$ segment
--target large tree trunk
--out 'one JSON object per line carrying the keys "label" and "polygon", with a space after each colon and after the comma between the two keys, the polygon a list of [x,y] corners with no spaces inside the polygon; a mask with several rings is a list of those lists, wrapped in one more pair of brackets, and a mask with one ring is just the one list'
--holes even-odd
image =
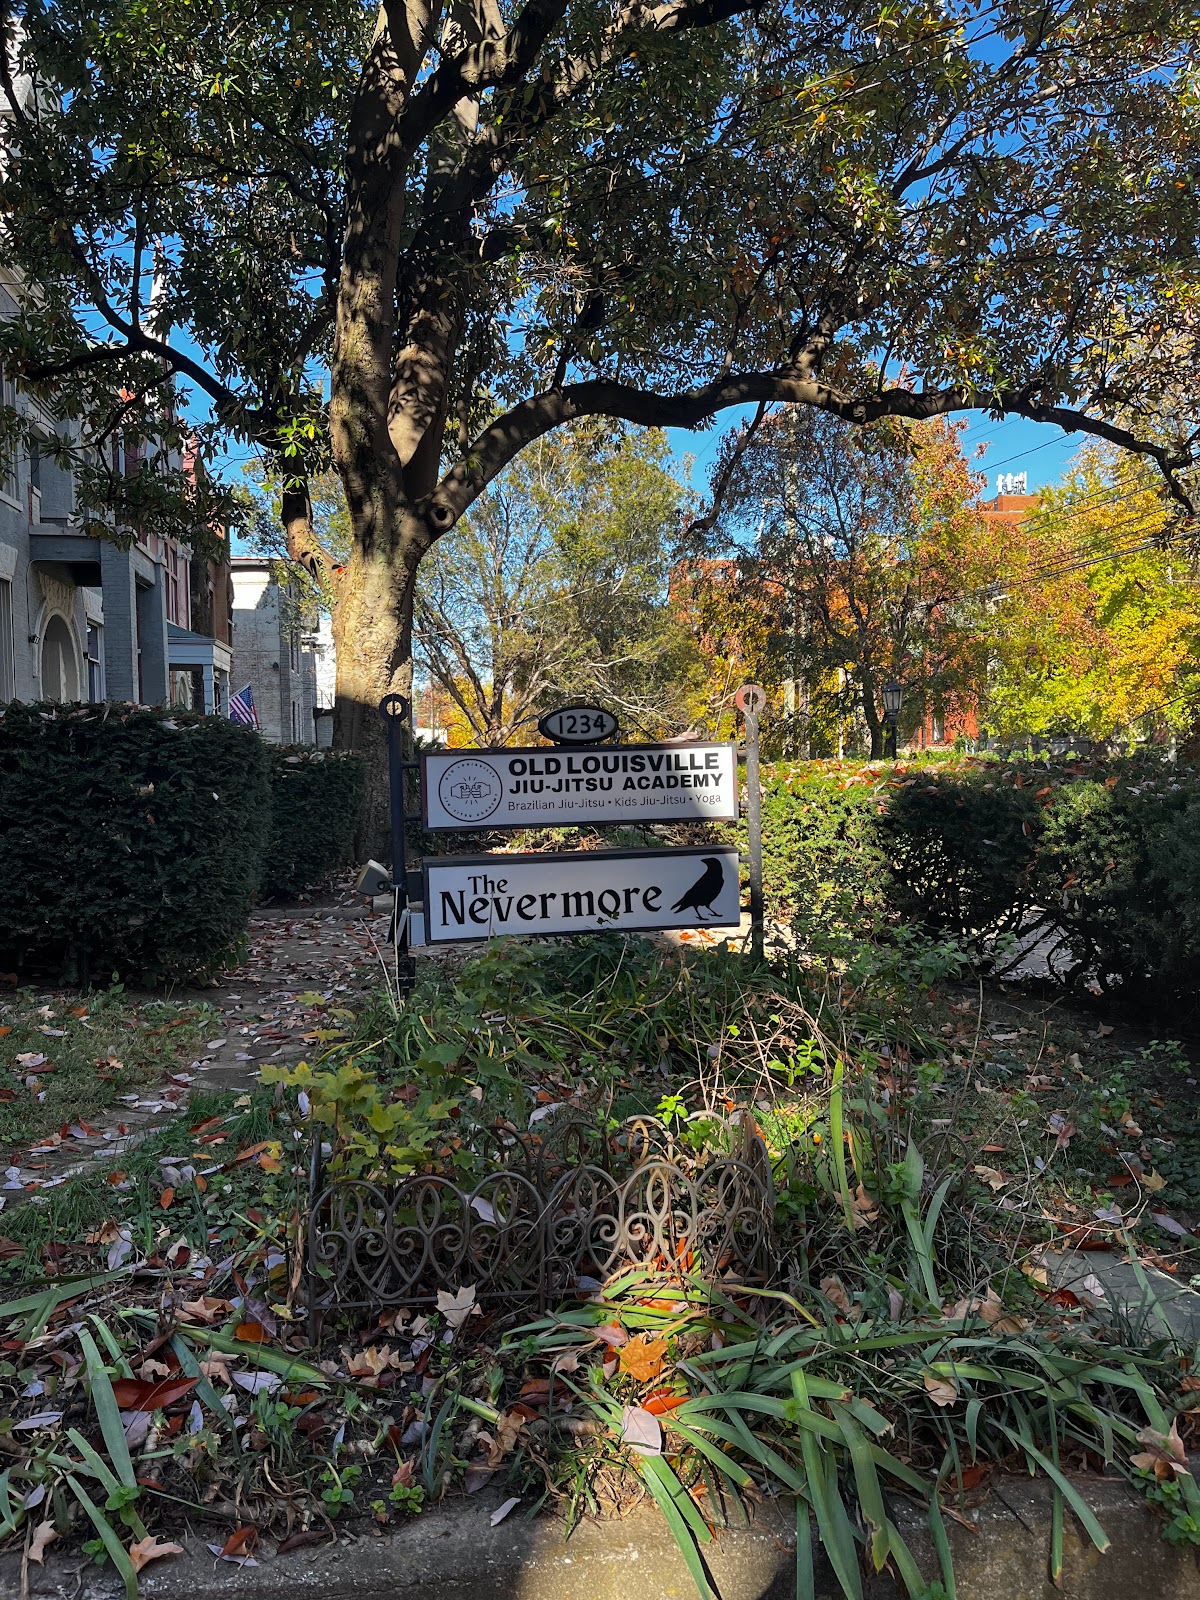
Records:
{"label": "large tree trunk", "polygon": [[338,675],[333,739],[337,748],[356,750],[368,764],[368,787],[356,844],[357,859],[390,860],[388,759],[386,730],[378,708],[382,697],[398,691],[412,700],[412,625],[415,578],[420,553],[425,543],[423,524],[403,514],[395,548],[365,553],[357,542],[342,578],[334,626]]}

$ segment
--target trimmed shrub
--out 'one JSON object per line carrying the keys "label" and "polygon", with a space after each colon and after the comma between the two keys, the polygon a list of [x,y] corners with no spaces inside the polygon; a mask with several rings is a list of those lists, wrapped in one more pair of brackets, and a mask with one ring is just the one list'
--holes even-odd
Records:
{"label": "trimmed shrub", "polygon": [[[763,768],[763,819],[764,889],[769,902],[788,911],[803,922],[826,922],[866,932],[888,916],[888,864],[880,845],[877,823],[881,803],[880,776],[875,770],[843,762],[814,762]],[[745,824],[743,820],[741,846],[745,850]]]}
{"label": "trimmed shrub", "polygon": [[1155,991],[1200,998],[1200,784],[1194,776],[1136,770],[1104,781],[1080,781],[1061,791],[1048,813],[1039,851],[1039,877],[1054,908],[1053,920],[1080,971],[1106,987],[1150,981]]}
{"label": "trimmed shrub", "polygon": [[12,704],[0,711],[0,967],[48,970],[73,979],[107,979],[111,973],[148,980],[211,972],[243,941],[249,908],[258,890],[270,819],[268,749],[252,729],[189,712],[138,708]]}
{"label": "trimmed shrub", "polygon": [[863,938],[905,922],[983,950],[997,937],[1042,919],[1044,930],[1069,952],[1070,979],[1145,986],[1155,996],[1195,999],[1200,987],[1200,773],[1146,760],[1056,765],[965,757],[953,762],[878,764],[819,762],[764,769],[764,881],[775,908],[805,926],[817,921]]}
{"label": "trimmed shrub", "polygon": [[349,753],[301,747],[271,749],[272,830],[264,870],[263,893],[269,896],[289,896],[317,885],[351,860],[353,841],[365,792],[366,770],[362,757]]}
{"label": "trimmed shrub", "polygon": [[977,937],[1017,930],[1033,906],[1037,896],[1037,848],[1043,817],[1039,797],[1049,792],[1045,786],[989,764],[926,772],[900,779],[878,816],[877,841],[888,863],[889,899],[893,911],[902,919],[970,945]]}

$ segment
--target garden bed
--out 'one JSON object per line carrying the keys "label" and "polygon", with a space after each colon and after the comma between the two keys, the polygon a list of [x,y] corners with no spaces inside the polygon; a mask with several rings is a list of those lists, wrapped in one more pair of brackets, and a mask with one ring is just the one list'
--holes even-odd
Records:
{"label": "garden bed", "polygon": [[[279,1543],[286,1549],[397,1524],[440,1499],[489,1490],[578,1519],[652,1499],[702,1593],[713,1527],[738,1525],[766,1494],[802,1492],[845,1594],[878,1565],[917,1594],[916,1544],[895,1506],[917,1505],[938,1563],[946,1561],[946,1531],[1001,1470],[1033,1467],[1052,1483],[1050,1562],[1061,1563],[1075,1513],[1099,1547],[1072,1474],[1131,1481],[1174,1543],[1200,1541],[1195,1493],[1178,1454],[1193,1429],[1190,1353],[1160,1332],[1127,1341],[1108,1324],[1103,1293],[1056,1289],[1046,1265],[1049,1247],[1097,1242],[1184,1281],[1192,1273],[1194,1182],[1185,1054],[1006,991],[966,991],[949,953],[918,944],[861,952],[858,964],[758,966],[729,951],[676,951],[608,937],[565,947],[498,946],[424,981],[405,1009],[381,993],[307,1066],[264,1073],[279,1086],[207,1104],[138,1151],[115,1186],[94,1175],[80,1204],[68,1185],[14,1215],[1,1327],[11,1428],[1,1436],[11,1537],[82,1539],[125,1570],[189,1522],[234,1563]],[[477,1128],[527,1135],[565,1110],[602,1130],[637,1115],[702,1153],[730,1115],[751,1117],[774,1168],[776,1271],[768,1283],[663,1259],[612,1272],[547,1309],[489,1302],[468,1277],[415,1304],[330,1321],[318,1346],[306,1336],[303,1254],[311,1146],[320,1139],[334,1175],[387,1188],[439,1171],[469,1194],[482,1177]]]}

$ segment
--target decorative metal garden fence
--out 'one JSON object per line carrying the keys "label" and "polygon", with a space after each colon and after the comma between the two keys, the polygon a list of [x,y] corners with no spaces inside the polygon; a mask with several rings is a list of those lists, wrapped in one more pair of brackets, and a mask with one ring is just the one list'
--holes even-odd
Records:
{"label": "decorative metal garden fence", "polygon": [[443,1173],[422,1173],[389,1184],[325,1176],[318,1151],[311,1174],[307,1248],[308,1302],[313,1338],[330,1311],[435,1304],[438,1291],[475,1285],[476,1301],[537,1310],[583,1293],[623,1268],[642,1266],[670,1275],[690,1272],[733,1283],[764,1283],[770,1275],[774,1192],[768,1151],[749,1117],[709,1124],[700,1150],[653,1119],[637,1116],[604,1133],[572,1117],[560,1117],[523,1135],[507,1128],[483,1130],[471,1154],[489,1169],[468,1186]]}

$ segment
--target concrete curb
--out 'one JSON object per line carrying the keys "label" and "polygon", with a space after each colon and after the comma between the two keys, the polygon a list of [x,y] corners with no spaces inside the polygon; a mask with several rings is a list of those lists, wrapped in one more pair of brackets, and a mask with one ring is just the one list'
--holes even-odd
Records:
{"label": "concrete curb", "polygon": [[[567,1541],[559,1518],[525,1518],[518,1509],[494,1529],[489,1520],[499,1498],[493,1493],[434,1510],[381,1537],[352,1537],[280,1557],[264,1554],[255,1568],[214,1561],[199,1537],[185,1540],[187,1554],[151,1565],[141,1575],[141,1594],[150,1600],[384,1600],[415,1594],[437,1600],[655,1600],[694,1600],[695,1588],[657,1510],[646,1506],[621,1521],[583,1523]],[[1056,1591],[1047,1580],[1051,1497],[1044,1481],[1004,1479],[968,1517],[971,1527],[949,1524],[960,1600],[1200,1600],[1200,1562],[1195,1551],[1170,1547],[1145,1508],[1121,1483],[1090,1481],[1079,1485],[1113,1542],[1102,1557],[1067,1512],[1064,1585]],[[750,1529],[719,1533],[710,1549],[709,1567],[723,1600],[791,1600],[795,1593],[791,1504],[763,1506]],[[119,1600],[125,1591],[113,1572],[51,1551],[45,1569],[30,1566],[30,1600]],[[923,1571],[932,1578],[937,1573],[922,1517],[900,1502],[893,1512]],[[15,1600],[21,1595],[20,1557],[0,1557],[0,1598]],[[838,1600],[839,1590],[827,1568],[817,1572],[817,1600]],[[867,1585],[871,1600],[891,1600],[899,1591],[886,1576]]]}

